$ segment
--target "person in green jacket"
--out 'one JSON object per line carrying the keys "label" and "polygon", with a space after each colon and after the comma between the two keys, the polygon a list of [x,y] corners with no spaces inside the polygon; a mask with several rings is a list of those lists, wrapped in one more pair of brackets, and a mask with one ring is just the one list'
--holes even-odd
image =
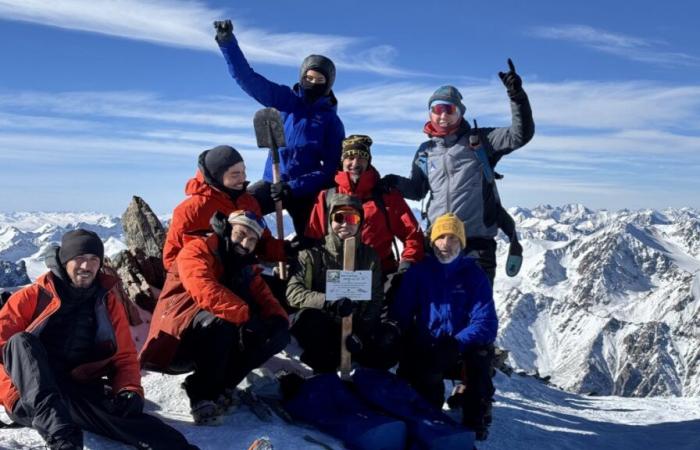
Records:
{"label": "person in green jacket", "polygon": [[288,284],[286,293],[289,305],[300,309],[290,330],[303,350],[301,360],[319,373],[336,371],[340,358],[340,339],[342,318],[353,313],[353,329],[345,344],[355,360],[365,367],[388,368],[394,365],[397,359],[399,335],[398,328],[394,323],[382,322],[380,317],[384,298],[381,276],[381,262],[375,251],[357,239],[355,257],[355,270],[370,270],[372,275],[371,300],[354,302],[347,298],[334,301],[326,301],[326,270],[343,270],[344,240],[357,235],[363,219],[363,209],[359,199],[345,194],[334,193],[329,200],[329,223],[323,244],[300,252],[297,263]]}

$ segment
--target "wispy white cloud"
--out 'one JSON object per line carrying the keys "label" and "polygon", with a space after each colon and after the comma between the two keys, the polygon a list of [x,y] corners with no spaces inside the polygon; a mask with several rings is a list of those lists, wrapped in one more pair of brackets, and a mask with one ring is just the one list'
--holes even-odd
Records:
{"label": "wispy white cloud", "polygon": [[530,35],[540,38],[573,42],[588,48],[640,62],[656,64],[667,66],[700,66],[700,57],[680,52],[664,51],[663,47],[667,45],[664,41],[638,37],[607,31],[584,25],[560,25],[562,26],[536,27],[530,30]]}
{"label": "wispy white cloud", "polygon": [[[121,0],[101,1],[79,0],[0,0],[0,19],[28,22],[43,25],[96,33],[168,46],[219,52],[213,37],[212,21],[231,16],[226,11],[210,7],[204,3],[197,1],[167,0]],[[251,61],[288,66],[298,66],[304,57],[311,53],[325,54],[332,58],[339,67],[348,70],[370,71],[389,76],[419,75],[419,73],[392,65],[395,48],[385,45],[363,48],[365,40],[348,36],[290,32],[286,33],[274,33],[258,28],[246,26],[244,21],[234,19],[237,36],[245,53]]]}

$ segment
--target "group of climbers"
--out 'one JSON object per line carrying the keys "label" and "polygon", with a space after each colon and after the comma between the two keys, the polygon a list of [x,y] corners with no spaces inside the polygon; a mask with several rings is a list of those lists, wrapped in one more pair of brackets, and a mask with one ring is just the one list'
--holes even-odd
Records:
{"label": "group of climbers", "polygon": [[[509,71],[500,74],[511,102],[512,125],[504,128],[472,128],[466,120],[461,93],[453,86],[439,87],[428,101],[427,141],[416,152],[409,177],[381,175],[372,164],[372,139],[365,135],[346,136],[333,91],[336,70],[331,60],[315,54],[304,59],[298,83],[291,88],[268,81],[249,66],[238,44],[230,21],[215,22],[216,38],[231,74],[242,89],[261,104],[280,110],[287,145],[279,149],[281,180],[273,183],[271,158],[267,161],[262,179],[248,187],[244,158],[232,146],[220,145],[200,154],[197,173],[185,186],[186,199],[175,208],[163,251],[163,263],[168,275],[155,309],[146,342],[137,358],[123,309],[114,298],[114,281],[100,272],[105,252],[97,235],[84,229],[67,233],[47,263],[50,271],[31,285],[13,294],[0,312],[0,399],[14,422],[37,429],[51,449],[82,449],[82,429],[145,448],[195,448],[177,431],[145,413],[139,367],[168,373],[189,373],[183,384],[195,424],[216,425],[234,399],[236,386],[248,373],[285,348],[293,336],[302,350],[300,359],[317,373],[334,372],[340,363],[341,318],[354,314],[352,331],[344,343],[358,365],[385,370],[398,364],[397,374],[438,409],[445,400],[443,378],[461,379],[462,386],[449,400],[462,408],[462,423],[486,439],[494,391],[490,371],[498,324],[492,290],[495,273],[495,235],[503,228],[511,241],[511,254],[521,255],[512,221],[503,208],[494,181],[493,168],[501,157],[526,144],[535,132],[529,101],[511,61]],[[372,272],[370,301],[326,300],[326,271],[343,269],[344,240],[356,236],[355,269]],[[296,236],[290,240],[273,238],[263,219],[280,201],[293,219]],[[271,288],[257,262],[287,262],[292,272],[284,285]],[[404,198],[420,200],[427,196],[427,239]]]}

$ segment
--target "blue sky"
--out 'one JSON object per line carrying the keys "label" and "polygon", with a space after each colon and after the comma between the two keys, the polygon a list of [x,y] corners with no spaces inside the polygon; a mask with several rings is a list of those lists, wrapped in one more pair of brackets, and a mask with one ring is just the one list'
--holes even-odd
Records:
{"label": "blue sky", "polygon": [[120,214],[133,194],[142,196],[159,213],[167,213],[182,199],[185,181],[194,174],[198,153],[219,144],[230,144],[244,152],[250,181],[259,179],[266,154],[255,146],[251,116],[260,106],[246,96],[229,76],[213,37],[212,20],[230,17],[247,57],[258,72],[277,82],[291,85],[297,81],[299,64],[305,55],[317,52],[332,57],[339,68],[335,91],[347,133],[367,133],[374,138],[373,161],[382,173],[407,174],[427,116],[427,98],[440,84],[456,84],[464,94],[468,118],[476,118],[481,126],[509,125],[509,102],[497,75],[511,56],[531,98],[538,132],[532,143],[503,159],[498,170],[506,175],[499,185],[505,206],[580,203],[595,208],[700,207],[697,175],[700,165],[700,39],[697,23],[700,6],[694,2],[511,1],[489,2],[446,0],[438,3],[398,1],[309,1],[51,0],[0,0],[0,210],[90,210]]}

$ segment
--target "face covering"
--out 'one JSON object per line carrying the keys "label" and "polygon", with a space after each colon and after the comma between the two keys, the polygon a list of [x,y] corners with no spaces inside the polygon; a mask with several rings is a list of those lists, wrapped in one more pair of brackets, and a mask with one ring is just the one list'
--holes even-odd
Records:
{"label": "face covering", "polygon": [[304,97],[308,102],[312,103],[322,97],[326,89],[326,84],[315,84],[311,83],[305,79],[302,79],[300,84],[303,92]]}

